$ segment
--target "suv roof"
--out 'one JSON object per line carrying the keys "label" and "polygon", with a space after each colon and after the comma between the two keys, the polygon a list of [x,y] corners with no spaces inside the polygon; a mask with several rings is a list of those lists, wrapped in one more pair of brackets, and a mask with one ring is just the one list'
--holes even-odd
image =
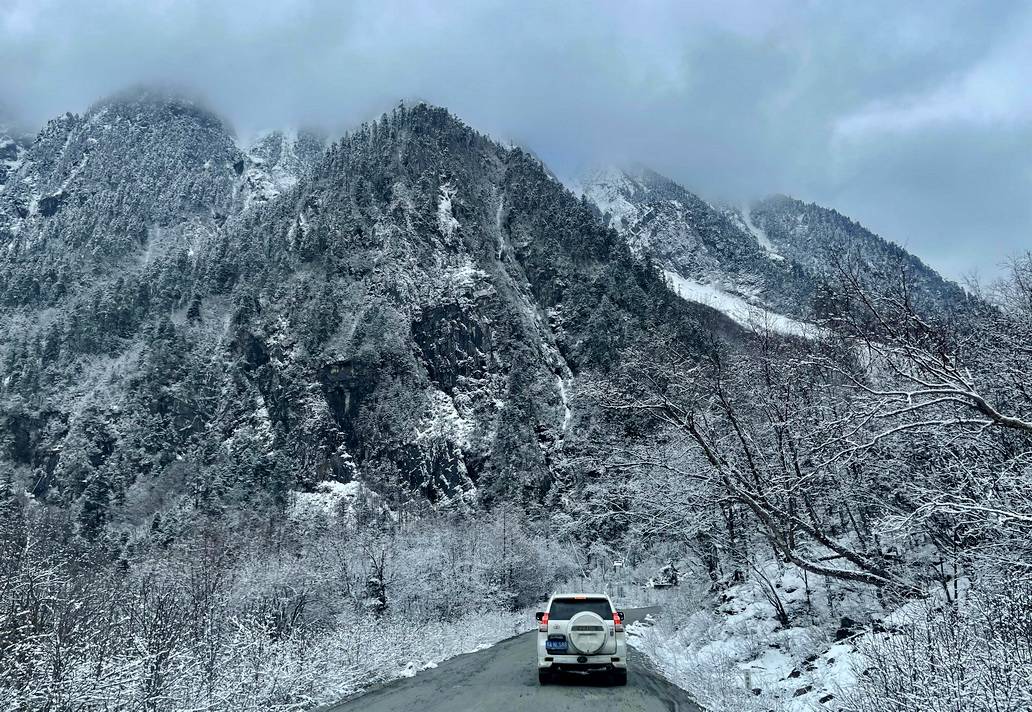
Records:
{"label": "suv roof", "polygon": [[559,598],[571,598],[578,599],[582,598],[605,599],[610,600],[610,597],[604,593],[588,593],[574,592],[568,593],[564,592],[562,593],[555,593],[550,597],[549,601]]}

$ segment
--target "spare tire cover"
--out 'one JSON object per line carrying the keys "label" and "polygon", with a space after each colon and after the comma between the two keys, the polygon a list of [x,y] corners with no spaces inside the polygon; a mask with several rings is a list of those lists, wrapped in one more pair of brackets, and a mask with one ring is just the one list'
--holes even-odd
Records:
{"label": "spare tire cover", "polygon": [[592,654],[602,649],[607,639],[607,632],[602,618],[595,613],[588,611],[582,611],[571,618],[568,630],[568,638],[576,650],[584,654]]}

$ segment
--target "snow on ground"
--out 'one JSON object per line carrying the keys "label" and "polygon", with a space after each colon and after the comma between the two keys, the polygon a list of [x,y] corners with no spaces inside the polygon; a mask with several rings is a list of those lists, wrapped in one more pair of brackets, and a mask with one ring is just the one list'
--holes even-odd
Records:
{"label": "snow on ground", "polygon": [[662,613],[653,621],[629,626],[630,642],[668,678],[693,694],[704,707],[715,710],[806,712],[837,709],[856,680],[856,671],[864,666],[856,647],[859,632],[841,631],[833,637],[829,634],[849,618],[861,619],[863,610],[877,610],[877,603],[838,583],[810,580],[809,588],[797,567],[770,562],[760,568],[788,612],[789,625],[779,622],[759,576],[713,594],[704,587],[683,586],[668,590]]}
{"label": "snow on ground", "polygon": [[529,611],[472,613],[456,621],[431,621],[414,625],[411,621],[373,618],[349,622],[339,628],[311,653],[307,666],[314,669],[313,702],[317,704],[329,704],[399,678],[411,677],[457,655],[485,649],[500,641],[532,629],[533,618]]}
{"label": "snow on ground", "polygon": [[264,160],[248,151],[249,157],[257,164],[264,166],[275,188],[278,193],[285,192],[296,185],[300,179],[299,172],[301,168],[301,163],[296,151],[297,143],[299,138],[296,129],[288,129],[269,133],[263,138],[268,138],[270,134],[277,133],[281,144],[281,149],[277,159],[273,165],[266,165]]}
{"label": "snow on ground", "polygon": [[562,424],[562,434],[567,432],[572,415],[566,383],[561,375],[556,374],[557,384],[559,394],[564,410],[564,414]]}
{"label": "snow on ground", "polygon": [[378,504],[379,497],[362,483],[357,481],[344,483],[333,481],[323,481],[317,483],[313,492],[292,492],[287,507],[287,515],[290,520],[299,525],[308,525],[321,521],[332,521],[339,516],[346,522],[352,519],[355,505],[361,502]]}
{"label": "snow on ground", "polygon": [[465,256],[464,261],[456,267],[447,271],[445,275],[445,281],[450,289],[452,294],[457,295],[467,292],[479,284],[490,280],[490,275],[483,270],[479,269],[469,257]]}
{"label": "snow on ground", "polygon": [[791,336],[814,336],[816,327],[783,315],[768,311],[759,306],[750,303],[740,296],[731,293],[712,283],[704,283],[685,278],[673,271],[664,270],[664,274],[672,289],[685,300],[700,303],[720,311],[746,328],[757,330],[769,330]]}
{"label": "snow on ground", "polygon": [[253,205],[266,203],[281,194],[282,190],[261,168],[249,168],[245,175],[245,181],[249,189],[245,194],[244,209],[248,211]]}
{"label": "snow on ground", "polygon": [[[475,611],[453,620],[424,620],[345,613],[323,635],[304,640],[292,635],[276,635],[269,625],[242,620],[232,627],[224,646],[237,654],[218,658],[216,673],[207,670],[212,661],[203,653],[183,652],[166,660],[162,669],[168,681],[163,690],[161,709],[236,709],[302,712],[357,696],[374,687],[416,674],[454,656],[484,648],[530,629],[533,619],[528,612]],[[131,679],[140,663],[133,645],[126,651],[111,651],[112,670]],[[107,690],[90,690],[100,709],[136,709],[129,697],[118,699],[116,705],[105,704]],[[92,671],[66,673],[74,680],[87,680]],[[122,680],[115,674],[109,686],[117,691]],[[141,701],[147,693],[130,689],[129,695],[138,694]]]}
{"label": "snow on ground", "polygon": [[258,131],[250,142],[238,141],[237,146],[248,158],[250,166],[245,173],[243,182],[244,194],[244,210],[263,204],[288,191],[297,185],[306,170],[305,162],[298,154],[297,149],[300,136],[295,128]]}

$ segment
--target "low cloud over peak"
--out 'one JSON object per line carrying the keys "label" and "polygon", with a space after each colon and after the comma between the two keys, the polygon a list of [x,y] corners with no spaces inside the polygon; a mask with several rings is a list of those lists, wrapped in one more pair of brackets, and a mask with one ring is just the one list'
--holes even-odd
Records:
{"label": "low cloud over peak", "polygon": [[1025,3],[938,3],[934,11],[891,3],[836,4],[689,2],[597,3],[414,2],[358,0],[348,3],[295,0],[260,6],[252,2],[168,2],[9,0],[0,4],[0,101],[23,122],[36,125],[67,110],[83,111],[98,99],[135,83],[166,83],[193,88],[245,135],[267,127],[316,124],[335,131],[355,125],[411,95],[448,108],[477,128],[530,147],[561,176],[569,179],[588,163],[635,160],[648,164],[708,197],[738,202],[776,191],[836,207],[919,254],[953,277],[975,269],[991,275],[1006,256],[1027,248],[1032,227],[1032,95],[1022,77],[1032,43],[1032,11]]}

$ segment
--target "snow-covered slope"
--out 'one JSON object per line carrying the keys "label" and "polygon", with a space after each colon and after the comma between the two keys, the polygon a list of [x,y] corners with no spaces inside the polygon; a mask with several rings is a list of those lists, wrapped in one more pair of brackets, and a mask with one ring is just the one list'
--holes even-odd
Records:
{"label": "snow-covered slope", "polygon": [[[20,156],[0,198],[0,212],[9,216],[7,248],[22,256],[61,249],[67,253],[78,253],[80,259],[68,262],[71,270],[88,270],[92,264],[110,263],[145,246],[148,251],[208,234],[238,210],[243,156],[234,145],[229,128],[219,117],[188,99],[168,96],[151,90],[131,90],[98,102],[83,115],[66,114],[49,121]],[[51,274],[41,281],[42,288],[55,277]]]}
{"label": "snow-covered slope", "polygon": [[871,232],[855,221],[833,210],[780,195],[776,195],[755,203],[746,210],[732,210],[731,214],[738,216],[776,253],[797,264],[813,275],[814,280],[835,279],[842,267],[858,266],[870,275],[882,275],[892,281],[903,271],[911,282],[913,297],[926,308],[940,310],[965,299],[965,293],[958,285],[945,279],[915,256],[898,245]]}
{"label": "snow-covered slope", "polygon": [[799,265],[779,254],[760,230],[751,227],[746,217],[714,207],[670,180],[646,169],[629,171],[607,168],[590,174],[583,182],[584,195],[599,207],[607,223],[622,234],[636,253],[650,255],[668,275],[679,294],[688,299],[706,304],[722,311],[739,323],[756,326],[758,317],[769,314],[775,318],[761,318],[773,328],[798,333],[796,321],[809,317],[808,304],[812,300],[813,282]]}
{"label": "snow-covered slope", "polygon": [[675,271],[663,270],[671,289],[685,300],[703,304],[723,313],[739,324],[749,329],[760,331],[768,330],[786,335],[805,336],[816,333],[816,327],[805,322],[769,310],[711,282],[701,282],[683,277]]}
{"label": "snow-covered slope", "polygon": [[742,207],[713,206],[674,182],[648,169],[626,170],[607,168],[590,173],[581,184],[584,195],[598,207],[608,225],[619,231],[638,255],[649,254],[668,276],[674,289],[684,298],[714,307],[746,326],[764,325],[778,331],[797,335],[818,314],[817,297],[823,283],[833,281],[845,260],[860,264],[868,275],[894,279],[902,267],[912,280],[918,297],[927,306],[937,308],[964,298],[964,293],[897,245],[888,242],[832,210],[779,196]]}
{"label": "snow-covered slope", "polygon": [[244,173],[247,193],[245,199],[248,205],[264,203],[292,188],[309,173],[326,149],[327,141],[325,136],[315,131],[276,130],[261,133],[244,149],[249,162]]}

